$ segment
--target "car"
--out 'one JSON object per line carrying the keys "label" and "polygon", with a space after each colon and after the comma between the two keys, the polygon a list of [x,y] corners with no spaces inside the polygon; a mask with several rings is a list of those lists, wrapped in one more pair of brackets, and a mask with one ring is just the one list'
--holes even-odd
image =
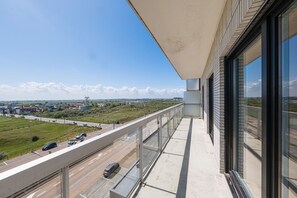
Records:
{"label": "car", "polygon": [[76,139],[71,139],[69,140],[68,141],[68,146],[71,146],[76,144],[78,140]]}
{"label": "car", "polygon": [[57,143],[55,142],[51,142],[47,144],[42,147],[43,152],[44,151],[57,147]]}
{"label": "car", "polygon": [[77,140],[84,140],[87,136],[87,134],[86,133],[82,133],[78,135],[75,137]]}
{"label": "car", "polygon": [[109,177],[112,173],[120,167],[119,163],[115,163],[117,162],[113,163],[112,163],[108,165],[105,169],[103,173],[103,175],[105,178]]}

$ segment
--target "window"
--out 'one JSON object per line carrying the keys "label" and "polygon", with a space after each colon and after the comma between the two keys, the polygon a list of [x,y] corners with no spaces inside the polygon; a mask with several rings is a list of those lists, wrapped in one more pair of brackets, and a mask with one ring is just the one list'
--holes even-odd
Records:
{"label": "window", "polygon": [[282,139],[281,146],[282,160],[281,164],[282,168],[281,179],[281,185],[282,197],[289,198],[293,197],[297,197],[297,127],[297,53],[297,3],[294,3],[284,14],[280,16],[281,24],[281,58],[281,73],[282,71],[281,80],[281,115],[282,119],[281,128],[281,135]]}
{"label": "window", "polygon": [[237,114],[236,118],[237,126],[236,134],[237,138],[236,143],[237,147],[236,166],[235,170],[245,183],[251,193],[255,197],[261,197],[261,176],[262,154],[262,120],[261,116],[262,108],[262,93],[261,89],[262,85],[262,70],[261,47],[261,36],[258,36],[234,61],[234,65],[236,72],[237,80],[236,84],[237,100],[236,104]]}

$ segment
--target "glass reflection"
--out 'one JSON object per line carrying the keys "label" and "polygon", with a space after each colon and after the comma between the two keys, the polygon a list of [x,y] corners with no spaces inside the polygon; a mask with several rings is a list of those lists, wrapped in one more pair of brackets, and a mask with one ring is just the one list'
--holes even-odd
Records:
{"label": "glass reflection", "polygon": [[236,60],[237,64],[238,80],[238,117],[237,152],[237,171],[254,197],[261,197],[261,182],[262,148],[262,129],[262,120],[261,116],[262,108],[262,74],[261,45],[261,37],[259,36]]}
{"label": "glass reflection", "polygon": [[286,13],[281,16],[282,30],[282,41],[281,46],[282,52],[281,56],[282,64],[282,116],[281,114],[282,120],[282,176],[281,180],[282,190],[282,197],[290,198],[297,197],[297,58],[296,54],[297,48],[297,35],[296,37],[297,29],[297,3],[294,4]]}

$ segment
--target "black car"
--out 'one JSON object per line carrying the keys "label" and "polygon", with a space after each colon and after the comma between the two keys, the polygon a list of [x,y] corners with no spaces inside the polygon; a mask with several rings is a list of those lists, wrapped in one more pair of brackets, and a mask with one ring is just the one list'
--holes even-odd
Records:
{"label": "black car", "polygon": [[113,172],[119,168],[119,163],[111,163],[113,164],[109,164],[105,169],[103,175],[105,178],[109,177]]}
{"label": "black car", "polygon": [[75,137],[77,140],[84,140],[87,136],[87,134],[86,133],[82,133],[78,135]]}
{"label": "black car", "polygon": [[55,142],[51,142],[49,143],[44,146],[43,146],[42,150],[44,151],[57,147],[57,143]]}

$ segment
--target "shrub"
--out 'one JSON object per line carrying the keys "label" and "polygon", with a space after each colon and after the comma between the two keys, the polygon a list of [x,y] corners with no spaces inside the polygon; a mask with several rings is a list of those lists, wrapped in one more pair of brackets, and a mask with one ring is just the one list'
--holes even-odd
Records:
{"label": "shrub", "polygon": [[39,140],[39,137],[37,136],[33,136],[32,138],[32,142],[35,142]]}
{"label": "shrub", "polygon": [[0,160],[2,160],[8,157],[8,155],[6,153],[2,152],[0,152]]}

